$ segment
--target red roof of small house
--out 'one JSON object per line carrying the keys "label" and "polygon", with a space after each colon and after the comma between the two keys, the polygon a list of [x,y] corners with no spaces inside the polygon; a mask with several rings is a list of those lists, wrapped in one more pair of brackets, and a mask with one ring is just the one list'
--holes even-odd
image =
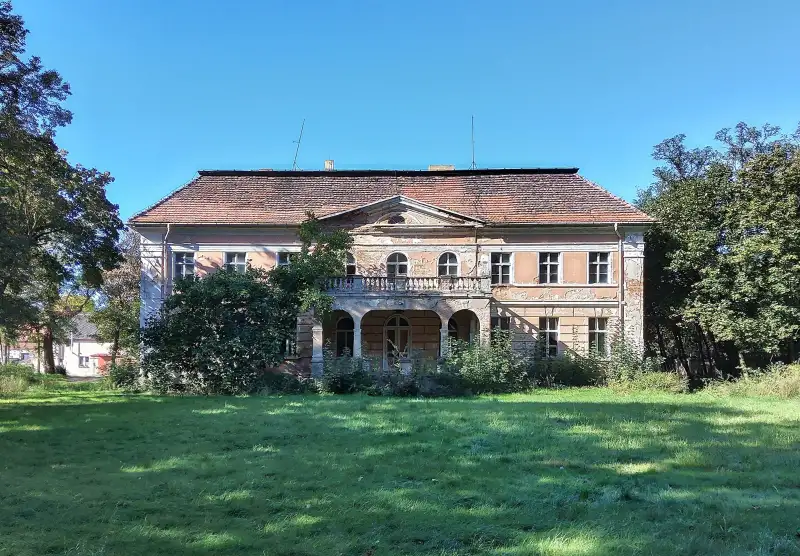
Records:
{"label": "red roof of small house", "polygon": [[308,209],[320,217],[355,209],[394,196],[402,196],[493,224],[540,224],[651,223],[653,219],[630,204],[579,175],[577,168],[534,169],[491,169],[434,171],[394,170],[279,171],[271,170],[240,171],[204,170],[192,181],[130,219],[130,224],[239,225],[296,225],[305,220]]}

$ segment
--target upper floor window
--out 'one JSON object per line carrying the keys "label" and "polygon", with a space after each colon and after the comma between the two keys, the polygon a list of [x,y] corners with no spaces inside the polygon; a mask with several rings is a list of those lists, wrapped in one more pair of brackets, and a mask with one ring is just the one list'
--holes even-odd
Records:
{"label": "upper floor window", "polygon": [[558,355],[559,327],[559,318],[555,317],[540,317],[539,322],[539,339],[542,356],[547,357],[554,357]]}
{"label": "upper floor window", "polygon": [[446,252],[439,257],[438,264],[438,276],[456,276],[458,273],[458,261],[456,255],[451,252]]}
{"label": "upper floor window", "polygon": [[560,253],[554,252],[544,252],[539,254],[539,282],[543,284],[558,283],[559,281],[559,265]]}
{"label": "upper floor window", "polygon": [[405,224],[406,222],[405,218],[401,215],[393,215],[388,218],[387,223],[390,224]]}
{"label": "upper floor window", "polygon": [[353,276],[357,274],[357,267],[355,258],[349,251],[346,255],[346,273],[345,271],[346,276]]}
{"label": "upper floor window", "polygon": [[405,254],[399,253],[392,253],[387,259],[387,275],[390,277],[404,277],[408,275],[408,260]]}
{"label": "upper floor window", "polygon": [[608,318],[589,318],[589,349],[603,355],[608,355]]}
{"label": "upper floor window", "polygon": [[195,272],[194,252],[176,252],[174,258],[174,273],[173,275],[175,279],[194,276]]}
{"label": "upper floor window", "polygon": [[234,253],[225,253],[225,263],[224,265],[226,270],[231,270],[236,272],[243,273],[246,271],[246,253],[240,252],[236,252]]}
{"label": "upper floor window", "polygon": [[511,253],[491,253],[491,282],[493,285],[500,284],[510,284],[511,270]]}
{"label": "upper floor window", "polygon": [[591,252],[589,255],[589,284],[599,283],[602,284],[609,283],[610,254],[607,252]]}

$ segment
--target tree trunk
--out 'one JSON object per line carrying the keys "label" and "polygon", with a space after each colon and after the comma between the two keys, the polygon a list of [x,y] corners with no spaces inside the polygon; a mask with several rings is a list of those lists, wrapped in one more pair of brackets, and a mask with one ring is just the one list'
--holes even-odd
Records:
{"label": "tree trunk", "polygon": [[53,335],[51,327],[45,326],[43,330],[42,339],[42,344],[44,360],[44,372],[47,374],[55,374],[55,362],[53,348]]}
{"label": "tree trunk", "polygon": [[687,377],[693,378],[684,346],[681,330],[678,326],[673,324],[671,328],[675,341],[675,345],[678,359],[684,368]]}

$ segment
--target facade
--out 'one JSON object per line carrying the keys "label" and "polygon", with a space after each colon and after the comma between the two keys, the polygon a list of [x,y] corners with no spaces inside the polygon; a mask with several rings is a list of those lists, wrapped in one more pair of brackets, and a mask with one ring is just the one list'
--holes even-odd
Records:
{"label": "facade", "polygon": [[590,348],[607,349],[613,331],[621,330],[629,343],[643,344],[643,233],[653,219],[579,175],[576,168],[455,170],[413,171],[201,171],[196,179],[132,218],[130,224],[142,235],[142,321],[160,306],[175,277],[192,273],[201,276],[226,266],[241,270],[250,265],[268,268],[290,263],[291,253],[301,249],[295,232],[309,209],[328,226],[347,229],[355,239],[344,276],[329,280],[336,310],[322,321],[309,314],[298,318],[297,352],[301,362],[320,370],[325,345],[335,352],[385,360],[440,357],[451,338],[486,342],[491,328],[510,329],[515,345],[521,348],[534,344],[548,355]]}

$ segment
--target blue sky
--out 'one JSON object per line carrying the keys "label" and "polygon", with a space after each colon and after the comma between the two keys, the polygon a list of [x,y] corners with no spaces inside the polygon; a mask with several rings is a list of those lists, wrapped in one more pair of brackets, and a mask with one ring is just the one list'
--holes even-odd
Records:
{"label": "blue sky", "polygon": [[711,144],[715,131],[743,120],[753,124],[768,122],[793,130],[800,119],[800,76],[796,35],[800,4],[797,0],[751,2],[735,0],[570,2],[292,1],[15,0],[14,4],[30,31],[28,51],[43,58],[45,65],[59,71],[72,86],[73,123],[56,137],[73,161],[110,171],[116,180],[108,192],[125,219],[192,178],[199,168],[291,168],[300,122],[307,120],[297,165],[304,169],[321,169],[326,158],[334,158],[337,168],[425,168],[429,164],[471,165],[470,116],[475,115],[476,160],[479,167],[579,166],[583,175],[629,200],[652,179],[652,145],[673,134],[686,133],[691,144]]}

